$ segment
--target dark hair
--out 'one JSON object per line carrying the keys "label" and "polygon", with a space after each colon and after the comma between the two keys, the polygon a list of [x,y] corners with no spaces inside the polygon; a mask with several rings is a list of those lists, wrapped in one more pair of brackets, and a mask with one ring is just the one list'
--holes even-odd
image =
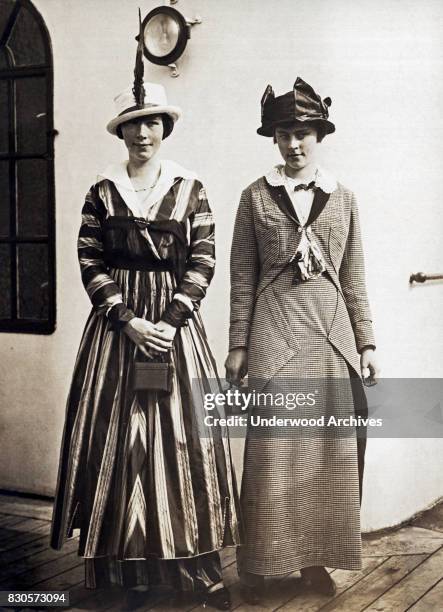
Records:
{"label": "dark hair", "polygon": [[276,142],[276,137],[275,132],[276,128],[280,127],[284,128],[287,127],[291,127],[295,124],[299,127],[306,127],[315,129],[317,134],[317,142],[321,142],[327,134],[327,129],[322,120],[318,121],[302,121],[304,122],[297,121],[293,121],[277,123],[274,126],[274,132],[273,137],[274,145]]}
{"label": "dark hair", "polygon": [[[162,113],[156,116],[161,117],[163,125],[163,134],[162,139],[167,138],[171,133],[174,127],[174,123],[171,117],[164,113]],[[119,124],[116,129],[116,134],[118,138],[123,140],[123,136],[121,128],[123,124]]]}

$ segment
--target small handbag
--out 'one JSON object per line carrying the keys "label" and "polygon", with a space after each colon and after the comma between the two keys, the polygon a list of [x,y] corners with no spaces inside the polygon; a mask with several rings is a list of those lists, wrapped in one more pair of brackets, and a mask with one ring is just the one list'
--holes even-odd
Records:
{"label": "small handbag", "polygon": [[172,389],[172,382],[173,366],[168,352],[168,357],[160,357],[150,361],[135,361],[134,365],[133,386],[134,390],[139,391],[162,391],[170,393]]}

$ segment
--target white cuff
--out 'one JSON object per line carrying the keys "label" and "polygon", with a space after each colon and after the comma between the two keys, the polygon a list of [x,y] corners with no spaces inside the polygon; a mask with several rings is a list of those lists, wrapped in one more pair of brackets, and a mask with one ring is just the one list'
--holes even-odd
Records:
{"label": "white cuff", "polygon": [[176,299],[180,301],[186,305],[190,311],[194,311],[194,305],[192,301],[189,297],[185,295],[180,293],[176,293],[173,299]]}

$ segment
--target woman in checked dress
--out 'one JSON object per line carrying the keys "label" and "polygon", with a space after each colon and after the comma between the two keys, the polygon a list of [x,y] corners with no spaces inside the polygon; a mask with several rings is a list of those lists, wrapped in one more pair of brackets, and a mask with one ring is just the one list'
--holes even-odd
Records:
{"label": "woman in checked dress", "polygon": [[[218,377],[198,309],[214,272],[214,224],[204,189],[195,174],[170,161],[158,159],[162,140],[170,134],[181,110],[168,104],[162,86],[144,82],[141,101],[130,88],[115,98],[118,114],[108,125],[109,132],[122,138],[128,150],[130,161],[108,167],[86,196],[78,245],[82,279],[93,306],[78,352],[67,409],[52,527],[52,546],[59,549],[76,528],[80,529],[79,555],[85,558],[86,586],[93,588],[115,584],[128,588],[143,585],[167,584],[179,591],[195,592],[208,604],[224,610],[229,607],[229,592],[223,587],[219,551],[225,546],[238,544],[237,496],[228,440],[217,428],[203,428],[203,393],[209,391],[210,380]],[[171,393],[133,390],[134,361],[169,354],[173,368]]]}
{"label": "woman in checked dress", "polygon": [[[336,129],[328,119],[330,99],[322,100],[308,84],[298,77],[292,91],[277,97],[269,85],[262,99],[262,126],[257,130],[260,135],[274,138],[284,162],[243,190],[236,220],[231,255],[231,305],[230,350],[226,363],[226,378],[235,385],[248,373],[250,389],[277,394],[299,392],[300,404],[289,412],[286,406],[256,404],[253,409],[256,416],[323,418],[326,424],[332,419],[364,416],[366,407],[360,376],[376,376],[375,345],[365,284],[364,267],[357,206],[354,194],[317,165],[316,153],[322,139]],[[264,577],[300,570],[305,586],[325,594],[334,594],[335,586],[325,567],[358,570],[361,566],[361,543],[359,514],[365,440],[352,428],[343,430],[318,426],[314,429],[250,427],[246,441],[241,501],[245,540],[238,556],[239,572],[245,596],[251,603],[257,603]],[[314,394],[315,404],[302,399],[308,392]]]}

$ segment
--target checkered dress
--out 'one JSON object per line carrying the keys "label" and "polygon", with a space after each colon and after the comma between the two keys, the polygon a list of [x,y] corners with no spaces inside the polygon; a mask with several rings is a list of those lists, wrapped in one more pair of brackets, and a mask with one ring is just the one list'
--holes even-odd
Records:
{"label": "checkered dress", "polygon": [[[322,252],[326,267],[325,274],[304,282],[293,282],[296,275],[294,264],[288,264],[300,241],[301,230],[284,187],[272,186],[263,176],[243,192],[236,220],[231,257],[231,307],[230,348],[247,347],[250,387],[263,392],[305,392],[315,387],[319,390],[315,407],[297,407],[288,414],[287,407],[254,406],[252,414],[264,416],[293,417],[350,417],[355,409],[350,376],[359,376],[358,351],[374,343],[370,312],[365,288],[364,265],[356,202],[353,193],[339,184],[329,196],[318,190],[314,199],[316,218],[310,224],[310,232]],[[245,531],[245,545],[242,549],[240,570],[260,575],[275,575],[314,565],[328,566],[354,570],[361,568],[361,547],[359,505],[359,479],[356,432],[351,428],[345,436],[332,435],[324,428],[301,431],[291,428],[283,433],[272,428],[249,427],[246,445],[241,499]]]}

